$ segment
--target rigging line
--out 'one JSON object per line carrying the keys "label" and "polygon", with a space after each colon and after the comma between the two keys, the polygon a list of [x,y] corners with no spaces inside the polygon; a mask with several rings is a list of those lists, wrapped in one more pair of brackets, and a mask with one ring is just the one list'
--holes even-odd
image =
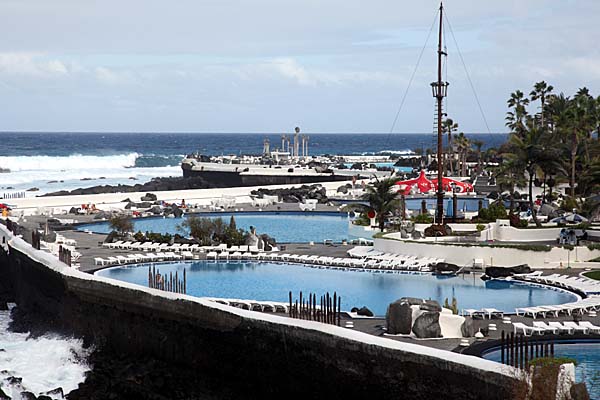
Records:
{"label": "rigging line", "polygon": [[448,26],[455,45],[457,49],[458,54],[464,69],[469,83],[473,93],[483,120],[489,134],[491,134],[491,131],[481,105],[474,86],[467,68],[459,46],[454,34],[453,30],[448,18],[447,13],[444,16]]}
{"label": "rigging line", "polygon": [[410,88],[421,60],[430,37],[436,22],[439,13],[439,9],[435,15],[428,34],[427,38],[419,55],[417,62],[410,78],[406,89],[402,98],[401,102],[394,119],[386,141],[386,146],[389,142],[390,136],[392,134],[406,99]]}

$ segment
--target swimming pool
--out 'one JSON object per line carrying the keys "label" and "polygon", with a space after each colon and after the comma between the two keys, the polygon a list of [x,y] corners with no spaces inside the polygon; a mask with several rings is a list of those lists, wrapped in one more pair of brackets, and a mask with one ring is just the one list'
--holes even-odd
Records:
{"label": "swimming pool", "polygon": [[[187,293],[194,296],[278,301],[287,302],[289,290],[296,294],[300,291],[322,294],[335,291],[342,296],[342,308],[348,310],[353,307],[368,306],[376,315],[384,315],[389,303],[406,296],[435,299],[442,304],[446,298],[456,297],[459,309],[492,307],[511,313],[517,307],[558,304],[576,300],[576,296],[570,293],[514,282],[492,280],[485,282],[473,275],[454,277],[437,277],[430,274],[420,275],[369,271],[313,268],[296,264],[265,262],[231,262],[194,261],[157,264],[161,274],[178,271],[182,275],[184,267],[187,272]],[[115,267],[98,271],[97,275],[146,286],[148,279],[148,265]]]}
{"label": "swimming pool", "polygon": [[[585,381],[587,388],[592,399],[600,399],[600,342],[591,340],[589,341],[584,341],[556,343],[554,347],[554,351],[555,357],[567,357],[577,360],[576,371],[576,382]],[[488,353],[484,354],[483,358],[494,361],[500,362],[501,358],[500,350],[495,350]]]}
{"label": "swimming pool", "polygon": [[[248,230],[250,226],[254,226],[259,234],[265,233],[274,238],[279,243],[295,243],[322,242],[326,239],[331,239],[338,243],[345,239],[355,239],[349,232],[349,220],[346,214],[338,213],[314,212],[309,213],[291,212],[254,212],[232,213],[222,212],[224,213],[204,213],[197,216],[214,218],[221,217],[228,224],[232,215],[235,215],[236,226]],[[174,233],[183,233],[177,229],[183,222],[183,218],[152,218],[133,219],[134,231],[176,234]],[[108,234],[110,230],[108,221],[90,224],[81,225],[76,229]]]}

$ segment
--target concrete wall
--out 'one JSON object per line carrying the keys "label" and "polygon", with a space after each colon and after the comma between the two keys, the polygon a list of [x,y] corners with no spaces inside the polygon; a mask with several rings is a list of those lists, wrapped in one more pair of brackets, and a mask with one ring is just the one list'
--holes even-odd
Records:
{"label": "concrete wall", "polygon": [[223,380],[223,384],[248,398],[280,398],[284,395],[295,397],[318,398],[479,399],[509,399],[514,373],[512,369],[486,360],[360,333],[344,328],[232,308],[203,299],[169,293],[86,274],[65,266],[46,253],[34,250],[20,238],[13,238],[0,225],[0,240],[7,243],[0,250],[0,281],[21,308],[29,313],[47,318],[65,328],[104,344],[114,351],[154,356],[162,360],[188,366],[199,374],[209,375]]}
{"label": "concrete wall", "polygon": [[483,259],[486,266],[514,266],[520,264],[527,264],[532,267],[539,268],[557,268],[562,263],[564,267],[568,266],[577,267],[577,263],[600,257],[600,250],[590,250],[584,246],[579,246],[572,250],[554,247],[549,251],[530,251],[508,248],[499,248],[474,244],[470,247],[448,244],[439,244],[428,242],[405,241],[397,240],[398,235],[392,234],[388,236],[396,239],[391,239],[380,238],[374,240],[374,249],[390,253],[414,255],[421,257],[430,257],[443,258],[448,262],[460,265],[472,265],[474,259]]}

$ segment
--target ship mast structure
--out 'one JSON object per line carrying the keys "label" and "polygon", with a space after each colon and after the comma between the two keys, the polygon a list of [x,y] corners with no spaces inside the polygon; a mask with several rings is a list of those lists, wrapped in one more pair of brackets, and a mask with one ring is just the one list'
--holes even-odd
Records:
{"label": "ship mast structure", "polygon": [[437,225],[443,225],[443,219],[444,211],[443,207],[444,197],[444,193],[442,181],[443,177],[443,164],[442,160],[443,154],[443,132],[442,128],[443,108],[443,100],[447,95],[448,82],[442,80],[442,58],[448,54],[442,49],[443,33],[443,3],[440,3],[439,14],[438,54],[437,81],[431,83],[432,93],[437,102],[436,106],[437,110],[437,165],[438,169],[437,173],[436,212],[436,221]]}

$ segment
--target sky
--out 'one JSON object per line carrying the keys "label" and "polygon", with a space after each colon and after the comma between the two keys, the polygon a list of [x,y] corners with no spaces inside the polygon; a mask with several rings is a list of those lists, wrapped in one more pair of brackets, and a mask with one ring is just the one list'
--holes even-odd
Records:
{"label": "sky", "polygon": [[[434,102],[429,84],[436,79],[436,28],[424,47],[439,6],[438,1],[374,0],[180,0],[170,2],[151,0],[0,0],[0,131],[187,132],[287,132],[299,125],[306,133],[372,132],[429,133],[433,131]],[[506,99],[516,88],[528,93],[536,81],[545,80],[558,91],[570,95],[584,85],[600,96],[600,49],[597,31],[600,2],[593,0],[506,0],[502,1],[452,0],[446,2],[447,79],[450,83],[446,111],[465,133],[505,132]],[[424,51],[408,92],[407,88],[423,47]],[[406,92],[406,97],[395,124],[394,119]]]}

